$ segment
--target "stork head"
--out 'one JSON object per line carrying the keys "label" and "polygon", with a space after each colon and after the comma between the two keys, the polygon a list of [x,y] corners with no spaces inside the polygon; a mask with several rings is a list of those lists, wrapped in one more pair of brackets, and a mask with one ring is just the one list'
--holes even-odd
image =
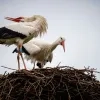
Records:
{"label": "stork head", "polygon": [[63,37],[59,37],[57,41],[58,41],[58,44],[62,46],[64,50],[65,53],[65,38]]}
{"label": "stork head", "polygon": [[10,20],[16,22],[24,22],[25,18],[23,17],[11,18],[13,17],[5,17],[5,19]]}

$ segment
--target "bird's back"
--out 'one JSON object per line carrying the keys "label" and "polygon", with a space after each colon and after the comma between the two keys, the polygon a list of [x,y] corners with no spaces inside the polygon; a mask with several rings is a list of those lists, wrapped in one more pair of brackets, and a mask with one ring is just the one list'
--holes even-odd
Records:
{"label": "bird's back", "polygon": [[36,38],[32,39],[30,42],[29,40],[30,44],[34,44],[40,47],[41,48],[50,46],[51,44],[43,40],[42,40]]}

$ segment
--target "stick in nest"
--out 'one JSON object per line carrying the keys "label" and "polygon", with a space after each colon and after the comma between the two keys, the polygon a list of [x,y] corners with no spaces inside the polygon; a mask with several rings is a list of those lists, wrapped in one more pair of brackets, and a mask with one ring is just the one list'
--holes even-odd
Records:
{"label": "stick in nest", "polygon": [[1,66],[1,67],[12,70],[18,70],[16,69],[10,68],[5,66]]}

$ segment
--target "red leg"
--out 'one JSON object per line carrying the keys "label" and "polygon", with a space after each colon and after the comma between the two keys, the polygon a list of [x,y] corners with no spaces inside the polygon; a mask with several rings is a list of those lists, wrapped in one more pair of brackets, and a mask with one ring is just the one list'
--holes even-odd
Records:
{"label": "red leg", "polygon": [[24,66],[25,69],[27,70],[24,60],[22,53],[20,53],[20,55],[22,59]]}
{"label": "red leg", "polygon": [[21,51],[20,53],[20,48],[22,48],[22,44],[21,43],[18,47],[20,56],[21,56],[23,63],[25,69],[27,70],[24,60],[22,53]]}
{"label": "red leg", "polygon": [[24,60],[22,53],[21,51],[20,53],[20,48],[22,48],[22,44],[19,44],[18,46],[19,52],[20,57],[21,56],[23,63],[25,69],[27,70],[26,67]]}

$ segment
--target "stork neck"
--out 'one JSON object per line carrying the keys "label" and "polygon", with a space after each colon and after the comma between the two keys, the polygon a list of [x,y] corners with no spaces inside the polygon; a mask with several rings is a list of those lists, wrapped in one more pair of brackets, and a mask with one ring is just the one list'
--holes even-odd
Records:
{"label": "stork neck", "polygon": [[51,46],[51,51],[53,51],[58,45],[57,41],[56,41],[52,43]]}

